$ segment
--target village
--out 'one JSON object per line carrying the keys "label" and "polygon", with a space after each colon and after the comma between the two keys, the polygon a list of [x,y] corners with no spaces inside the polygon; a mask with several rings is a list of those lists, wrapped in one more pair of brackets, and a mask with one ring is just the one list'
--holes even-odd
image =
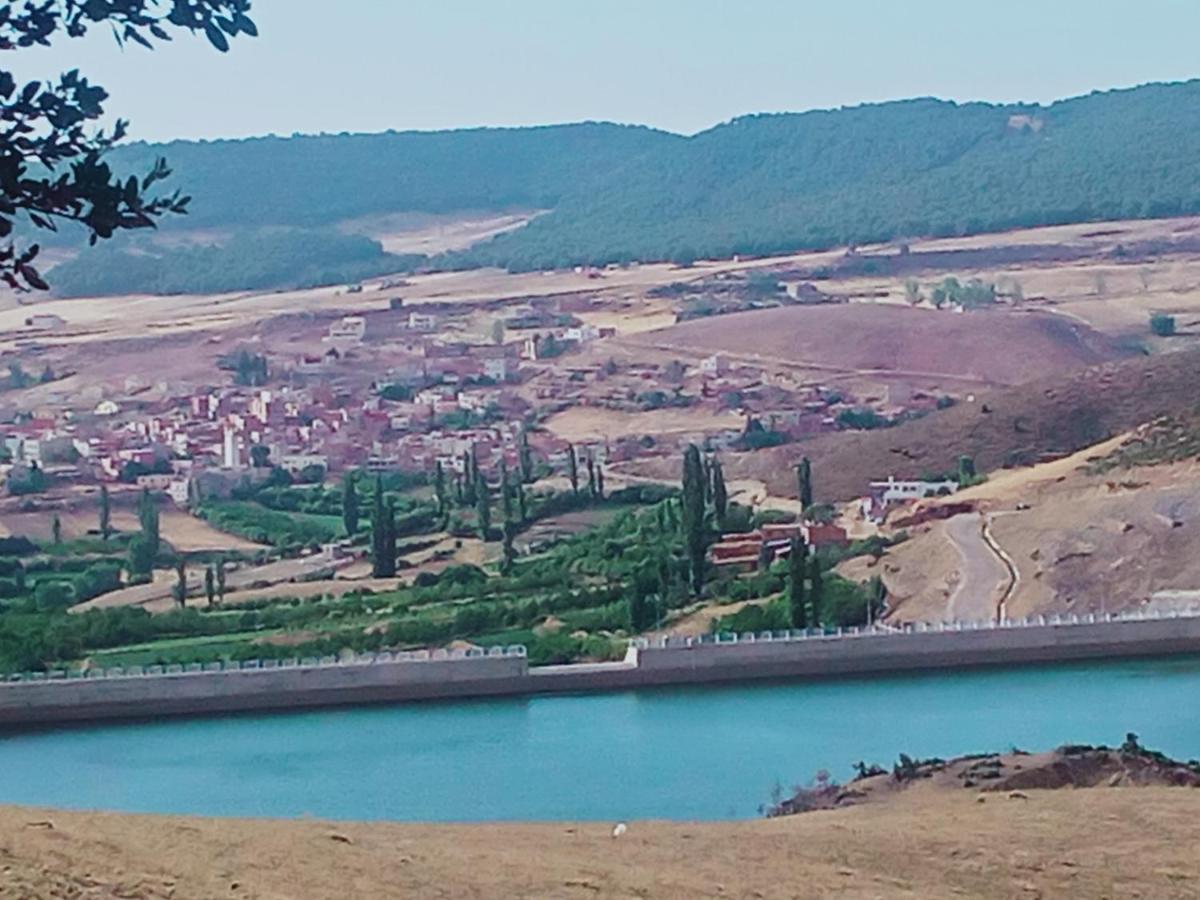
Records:
{"label": "village", "polygon": [[[396,296],[386,310],[370,309],[357,314],[282,316],[246,341],[225,336],[209,338],[219,349],[207,378],[131,377],[120,383],[92,384],[66,402],[25,403],[17,390],[0,409],[7,493],[21,498],[106,484],[162,492],[181,508],[204,498],[222,497],[279,469],[297,484],[317,484],[346,471],[432,473],[437,466],[461,475],[467,452],[493,481],[502,465],[515,470],[521,441],[525,441],[545,474],[565,472],[570,452],[604,466],[674,456],[691,443],[712,454],[753,451],[848,427],[866,427],[935,408],[944,398],[932,393],[888,390],[860,399],[796,373],[730,358],[722,353],[674,360],[620,341],[616,327],[591,325],[598,301],[585,293],[503,306],[430,304],[409,308]],[[55,315],[27,318],[27,331],[44,341],[65,326]],[[558,428],[559,415],[596,419],[590,430]],[[19,362],[10,364],[10,389],[22,371]],[[612,425],[606,416],[626,416]]]}

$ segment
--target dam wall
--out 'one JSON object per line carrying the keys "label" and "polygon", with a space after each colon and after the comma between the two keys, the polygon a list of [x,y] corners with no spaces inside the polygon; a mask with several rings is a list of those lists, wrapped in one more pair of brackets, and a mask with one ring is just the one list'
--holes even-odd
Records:
{"label": "dam wall", "polygon": [[199,666],[24,675],[0,684],[0,727],[21,727],[73,722],[298,709],[337,705],[619,690],[658,686],[791,678],[818,678],[1139,657],[1200,654],[1200,615],[1134,615],[1110,618],[1071,618],[991,625],[850,629],[827,632],[787,632],[632,641],[624,661],[530,667],[523,647],[447,652],[380,653],[343,661],[330,658]]}

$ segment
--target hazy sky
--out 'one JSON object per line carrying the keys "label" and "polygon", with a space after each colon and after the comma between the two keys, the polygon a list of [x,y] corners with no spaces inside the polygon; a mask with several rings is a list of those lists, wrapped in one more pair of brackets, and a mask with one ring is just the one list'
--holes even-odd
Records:
{"label": "hazy sky", "polygon": [[54,48],[5,54],[4,64],[25,77],[44,77],[75,66],[111,91],[108,108],[131,120],[133,137],[152,139],[529,124],[598,119],[640,123],[690,133],[744,113],[797,110],[924,95],[961,99],[1046,101],[1091,90],[1200,76],[1195,36],[1200,32],[1200,2],[1189,0],[596,0],[253,0],[260,37],[236,42],[225,56],[200,39],[183,36],[151,53],[132,45],[121,51],[103,28],[83,40],[60,40]]}

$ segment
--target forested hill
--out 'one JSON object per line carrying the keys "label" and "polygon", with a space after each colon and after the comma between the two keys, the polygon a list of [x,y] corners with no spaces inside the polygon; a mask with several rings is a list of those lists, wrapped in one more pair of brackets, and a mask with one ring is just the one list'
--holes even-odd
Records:
{"label": "forested hill", "polygon": [[137,172],[147,169],[159,155],[166,157],[174,173],[168,184],[193,196],[189,216],[169,225],[215,227],[324,226],[363,215],[411,211],[439,213],[462,210],[556,207],[568,192],[611,178],[616,171],[661,148],[684,141],[683,137],[647,128],[600,123],[557,126],[427,132],[320,135],[124,145],[112,154],[111,163],[118,172]]}
{"label": "forested hill", "polygon": [[[291,137],[124,146],[112,155],[118,171],[139,171],[164,154],[175,171],[169,183],[194,197],[190,215],[166,226],[211,229],[226,246],[220,255],[156,249],[153,290],[222,290],[358,277],[402,264],[462,267],[495,264],[518,270],[574,264],[766,254],[909,237],[953,235],[1035,225],[1200,212],[1200,80],[1092,94],[1042,107],[917,99],[828,111],[744,117],[688,138],[642,127],[596,123],[528,128]],[[348,219],[386,213],[516,209],[551,209],[526,226],[460,252],[426,262],[388,256],[362,245],[333,246],[316,237]],[[129,253],[94,253],[57,273],[64,292],[147,290],[145,266],[127,265]],[[233,236],[259,235],[265,227],[271,265],[229,259]],[[193,274],[216,265],[227,270],[219,283]]]}
{"label": "forested hill", "polygon": [[601,189],[574,192],[551,214],[461,256],[462,263],[496,263],[514,268],[538,268],[568,262],[765,254],[913,236],[958,234],[1055,223],[1200,212],[1200,81],[1093,94],[1044,107],[954,103],[921,99],[831,111],[746,117],[660,148],[658,152],[624,168]]}

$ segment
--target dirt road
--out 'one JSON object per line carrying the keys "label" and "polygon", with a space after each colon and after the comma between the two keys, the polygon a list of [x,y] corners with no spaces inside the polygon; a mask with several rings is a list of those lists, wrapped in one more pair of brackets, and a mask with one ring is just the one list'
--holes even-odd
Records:
{"label": "dirt road", "polygon": [[1008,569],[985,540],[983,535],[984,519],[980,513],[968,513],[947,520],[945,532],[957,551],[962,562],[958,584],[947,600],[946,618],[952,621],[989,621],[995,619],[998,605],[1008,588],[1010,580]]}

